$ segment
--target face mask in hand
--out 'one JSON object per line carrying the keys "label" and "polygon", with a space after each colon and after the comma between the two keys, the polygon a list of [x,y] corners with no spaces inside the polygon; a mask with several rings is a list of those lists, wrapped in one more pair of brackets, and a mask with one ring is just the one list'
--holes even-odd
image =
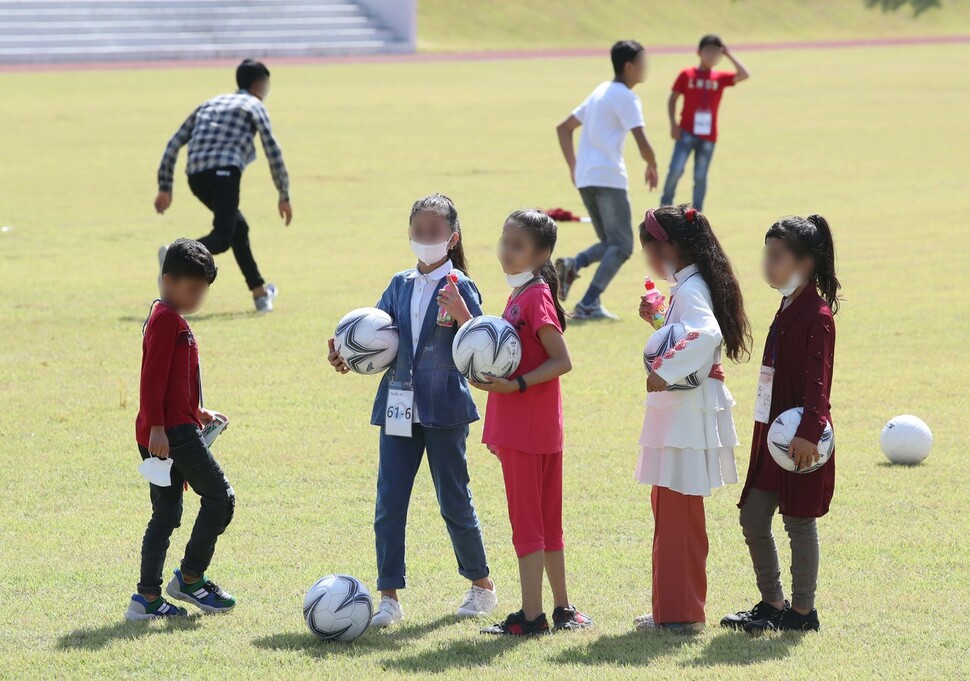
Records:
{"label": "face mask in hand", "polygon": [[409,241],[413,252],[421,262],[427,266],[430,266],[443,260],[448,252],[450,240],[437,244],[421,244],[413,240]]}
{"label": "face mask in hand", "polygon": [[506,274],[507,284],[512,288],[518,288],[532,281],[535,277],[532,271],[527,271],[517,274]]}
{"label": "face mask in hand", "polygon": [[791,276],[786,285],[783,286],[776,289],[782,296],[787,297],[796,291],[802,283],[802,277],[796,270]]}

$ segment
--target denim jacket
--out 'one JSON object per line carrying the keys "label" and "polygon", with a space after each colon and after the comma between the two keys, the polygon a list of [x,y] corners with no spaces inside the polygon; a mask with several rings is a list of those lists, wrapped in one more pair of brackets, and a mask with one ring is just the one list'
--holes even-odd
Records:
{"label": "denim jacket", "polygon": [[[391,382],[411,382],[414,393],[414,402],[422,425],[435,428],[450,428],[466,425],[480,418],[466,379],[457,370],[452,357],[452,344],[457,332],[457,324],[446,327],[437,324],[438,305],[432,300],[423,321],[416,353],[412,351],[411,301],[414,286],[413,269],[395,274],[376,307],[388,313],[397,323],[400,337],[399,349],[396,363],[385,372],[377,391],[371,418],[372,425],[384,426],[389,386]],[[481,316],[481,296],[473,281],[459,271],[458,289],[473,316]],[[445,286],[447,280],[443,278],[436,284],[435,293]]]}

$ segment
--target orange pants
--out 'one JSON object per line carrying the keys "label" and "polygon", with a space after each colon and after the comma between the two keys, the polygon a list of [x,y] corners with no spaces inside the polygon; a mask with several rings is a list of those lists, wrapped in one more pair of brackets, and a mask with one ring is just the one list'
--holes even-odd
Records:
{"label": "orange pants", "polygon": [[652,486],[651,503],[655,523],[653,549],[652,610],[655,623],[692,622],[704,622],[707,585],[706,572],[706,561],[708,550],[703,497],[682,494],[664,487]]}

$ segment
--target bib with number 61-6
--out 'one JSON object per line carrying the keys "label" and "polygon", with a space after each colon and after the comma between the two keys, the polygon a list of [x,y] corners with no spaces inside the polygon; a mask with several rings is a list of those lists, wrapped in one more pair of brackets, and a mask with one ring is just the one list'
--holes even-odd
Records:
{"label": "bib with number 61-6", "polygon": [[694,127],[693,134],[699,136],[711,135],[713,126],[713,113],[709,110],[696,110],[694,114]]}
{"label": "bib with number 61-6", "polygon": [[389,386],[385,422],[385,434],[402,437],[411,437],[414,411],[413,406],[414,393],[409,384],[405,384],[392,382]]}

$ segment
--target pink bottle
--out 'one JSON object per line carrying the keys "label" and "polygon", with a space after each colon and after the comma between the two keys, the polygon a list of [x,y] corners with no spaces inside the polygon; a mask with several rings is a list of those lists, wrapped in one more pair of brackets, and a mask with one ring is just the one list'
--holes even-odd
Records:
{"label": "pink bottle", "polygon": [[[437,324],[443,326],[450,326],[454,323],[454,319],[442,305],[439,309],[437,317]],[[453,271],[446,275],[448,280],[453,286],[457,287],[458,280],[458,276],[457,272]]]}
{"label": "pink bottle", "polygon": [[656,330],[663,326],[667,309],[665,298],[656,288],[654,281],[648,275],[644,279],[644,284],[646,292],[646,299],[654,306],[655,311],[650,323]]}

